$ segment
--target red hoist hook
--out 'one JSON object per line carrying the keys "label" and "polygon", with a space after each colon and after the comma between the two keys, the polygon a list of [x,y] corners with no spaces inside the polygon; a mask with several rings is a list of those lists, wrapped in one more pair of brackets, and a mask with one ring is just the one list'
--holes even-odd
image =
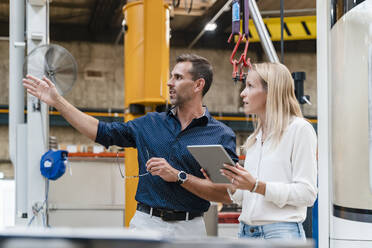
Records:
{"label": "red hoist hook", "polygon": [[[238,48],[243,37],[240,32],[239,34],[239,38],[236,44],[230,57],[230,62],[233,66],[233,70],[232,77],[235,82],[238,80],[239,80],[239,75],[238,68],[239,70],[239,65],[241,62],[241,58],[238,60],[234,59],[234,57],[236,54]],[[230,43],[232,38],[235,35],[231,34],[228,40],[228,43]]]}
{"label": "red hoist hook", "polygon": [[234,59],[234,55],[235,56],[241,41],[243,37],[241,33],[240,32],[240,0],[233,0],[232,5],[232,32],[228,40],[229,44],[235,35],[239,35],[238,41],[237,42],[230,57],[230,62],[233,66],[233,69],[232,78],[235,82],[240,79],[239,78],[239,68],[240,60]]}
{"label": "red hoist hook", "polygon": [[250,62],[250,58],[247,58],[247,53],[249,45],[249,38],[247,34],[246,37],[246,41],[245,48],[239,60],[240,67],[239,76],[239,80],[243,82],[241,83],[245,83],[245,81],[247,73],[244,69],[247,68],[248,71],[252,69],[252,66]]}
{"label": "red hoist hook", "polygon": [[[230,62],[233,66],[233,70],[232,77],[234,82],[241,81],[245,83],[246,74],[245,69],[246,67],[249,71],[251,69],[251,65],[250,60],[247,56],[247,54],[249,43],[249,17],[248,0],[242,0],[243,4],[243,27],[244,25],[243,35],[240,31],[240,0],[234,0],[232,4],[232,32],[228,40],[229,44],[235,35],[240,35],[237,42],[230,57]],[[233,59],[241,42],[244,37],[246,38],[246,43],[245,48],[239,59],[240,60]]]}

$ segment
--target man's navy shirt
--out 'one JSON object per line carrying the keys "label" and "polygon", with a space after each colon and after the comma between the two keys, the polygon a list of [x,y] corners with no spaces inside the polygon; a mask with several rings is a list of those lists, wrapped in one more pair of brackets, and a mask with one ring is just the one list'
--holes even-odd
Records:
{"label": "man's navy shirt", "polygon": [[[236,163],[238,159],[235,153],[236,145],[235,135],[231,129],[211,116],[207,109],[202,117],[194,119],[187,128],[181,131],[181,125],[173,109],[162,113],[153,112],[149,113],[142,117],[126,122],[115,122],[111,123],[99,122],[96,140],[96,142],[105,146],[116,145],[123,147],[132,147],[137,148],[138,152],[139,174],[146,173],[146,163],[149,158],[154,157],[165,158],[169,164],[178,170],[182,170],[189,174],[202,178],[205,178],[200,171],[201,167],[186,148],[189,145],[198,145],[219,144],[223,145],[226,150]],[[139,178],[138,186],[136,196],[137,201],[148,205],[155,208],[163,208],[181,211],[196,212],[198,213],[207,211],[210,205],[208,201],[202,199],[173,182],[166,182],[160,177],[149,174]]]}

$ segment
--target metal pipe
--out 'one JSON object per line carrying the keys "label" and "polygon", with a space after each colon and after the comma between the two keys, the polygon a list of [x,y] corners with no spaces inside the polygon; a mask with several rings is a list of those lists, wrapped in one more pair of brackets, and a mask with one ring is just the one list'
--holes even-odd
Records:
{"label": "metal pipe", "polygon": [[9,151],[10,159],[14,165],[16,161],[15,157],[16,151],[16,128],[17,124],[24,123],[24,90],[22,85],[24,54],[25,49],[24,42],[24,0],[14,0],[10,2],[9,42]]}
{"label": "metal pipe", "polygon": [[[24,125],[24,90],[22,84],[23,70],[25,47],[24,37],[25,25],[25,0],[13,0],[9,2],[10,6],[9,27],[9,153],[10,159],[15,169],[16,201],[16,209],[15,224],[21,224],[20,218],[24,218],[27,211],[27,165],[21,161],[25,154],[24,146],[18,146],[18,143],[22,134],[18,132],[20,126]],[[1,37],[4,41],[6,37]],[[22,144],[25,144],[24,139]]]}
{"label": "metal pipe", "polygon": [[[284,10],[284,14],[299,14],[312,13],[316,13],[316,8],[306,8],[302,9],[290,9]],[[261,16],[274,15],[280,15],[280,10],[269,10],[265,11],[261,11]]]}
{"label": "metal pipe", "polygon": [[[34,215],[33,208],[41,206],[46,198],[45,195],[46,190],[45,183],[45,179],[40,172],[40,158],[48,150],[49,124],[48,106],[44,103],[41,103],[37,98],[29,94],[27,96],[27,114],[26,137],[25,141],[27,146],[27,150],[25,154],[27,166],[27,200],[28,206],[27,211],[28,223]],[[49,39],[47,29],[46,31],[49,16],[47,14],[47,7],[49,1],[26,1],[26,21],[27,47],[28,53],[37,47],[47,43]],[[32,224],[42,226],[44,223],[41,218],[42,217],[39,213]],[[40,59],[43,59],[42,55],[40,55]],[[45,207],[42,211],[45,213]]]}
{"label": "metal pipe", "polygon": [[281,50],[281,63],[284,63],[284,0],[280,0],[280,15],[281,31],[281,38],[280,42]]}
{"label": "metal pipe", "polygon": [[[228,0],[225,4],[217,13],[207,24],[210,23],[214,23],[222,14],[226,10],[233,0]],[[190,44],[188,47],[188,49],[191,49],[202,36],[206,31],[204,27],[203,29],[197,36]]]}
{"label": "metal pipe", "polygon": [[279,62],[279,60],[271,40],[261,16],[255,0],[251,1],[249,1],[249,8],[251,15],[252,18],[261,41],[261,43],[267,56],[268,56],[270,62]]}
{"label": "metal pipe", "polygon": [[331,125],[332,121],[331,100],[331,70],[333,65],[330,63],[331,19],[331,1],[316,0],[317,16],[317,38],[316,42],[317,50],[317,79],[317,107],[318,122],[317,126],[318,136],[318,182],[319,186],[318,201],[318,230],[318,241],[319,247],[327,248],[330,247],[330,224],[333,217],[331,213],[332,202],[333,198],[332,193],[332,172],[333,172],[331,164],[332,158],[332,148],[331,139],[332,132]]}

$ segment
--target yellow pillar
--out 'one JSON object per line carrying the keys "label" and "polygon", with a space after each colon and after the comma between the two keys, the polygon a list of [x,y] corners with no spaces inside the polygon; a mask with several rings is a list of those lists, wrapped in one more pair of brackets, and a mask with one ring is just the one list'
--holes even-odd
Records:
{"label": "yellow pillar", "polygon": [[[134,198],[136,191],[138,183],[138,178],[129,178],[125,180],[125,226],[129,226],[130,219],[132,218],[135,212],[136,208],[136,203]],[[125,148],[125,175],[128,176],[138,175],[139,171],[138,169],[137,154],[137,149],[133,148]],[[133,120],[135,116],[130,114],[125,114],[125,121]]]}
{"label": "yellow pillar", "polygon": [[169,13],[168,6],[164,4],[164,0],[145,0],[144,9],[144,21],[145,19],[144,27],[145,41],[144,39],[145,47],[144,59],[145,71],[145,100],[147,103],[154,104],[164,103],[167,99],[167,89],[166,82],[168,81],[169,73]]}
{"label": "yellow pillar", "polygon": [[[125,122],[141,116],[130,106],[139,106],[144,107],[145,111],[153,111],[155,107],[166,103],[168,99],[168,93],[166,84],[169,76],[169,9],[163,0],[146,0],[142,1],[133,1],[124,6],[123,10],[127,28],[124,39],[124,63],[125,85]],[[125,226],[129,225],[130,220],[135,212],[136,204],[134,197],[137,189],[138,179],[126,179],[125,184]],[[125,151],[125,160],[126,176],[138,175],[137,150],[128,147]]]}

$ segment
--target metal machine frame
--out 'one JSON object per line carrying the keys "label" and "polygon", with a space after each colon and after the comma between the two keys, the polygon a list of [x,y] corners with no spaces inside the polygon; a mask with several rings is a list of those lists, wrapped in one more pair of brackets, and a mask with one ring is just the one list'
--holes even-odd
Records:
{"label": "metal machine frame", "polygon": [[[45,180],[41,175],[39,171],[39,162],[42,155],[48,149],[49,125],[48,106],[29,94],[27,97],[27,125],[24,121],[24,90],[22,84],[23,73],[24,53],[26,44],[23,40],[27,39],[27,52],[29,52],[37,46],[49,42],[49,15],[48,11],[49,5],[49,0],[31,0],[27,1],[19,0],[10,1],[10,40],[9,44],[10,54],[9,83],[10,87],[9,91],[10,101],[9,105],[10,111],[9,117],[10,121],[9,126],[9,143],[10,157],[15,169],[16,193],[16,224],[27,224],[35,214],[35,219],[34,223],[41,226],[42,222],[41,215],[37,215],[35,209],[38,209],[45,200]],[[26,37],[24,37],[25,29],[26,27]],[[26,9],[26,16],[23,10]]]}

